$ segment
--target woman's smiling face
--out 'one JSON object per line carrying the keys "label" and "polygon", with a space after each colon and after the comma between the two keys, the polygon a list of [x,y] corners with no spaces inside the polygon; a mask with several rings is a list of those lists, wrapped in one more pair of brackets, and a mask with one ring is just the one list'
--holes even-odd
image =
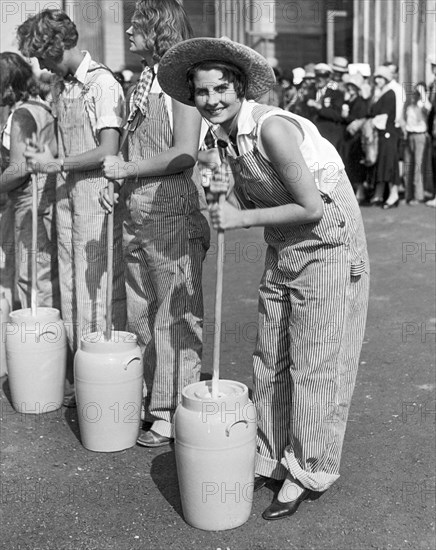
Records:
{"label": "woman's smiling face", "polygon": [[214,69],[210,70],[198,70],[195,74],[193,79],[194,89],[194,102],[201,115],[213,124],[219,124],[228,130],[232,122],[238,114],[240,109],[242,100],[237,97],[233,82],[229,82],[223,76],[222,71]]}

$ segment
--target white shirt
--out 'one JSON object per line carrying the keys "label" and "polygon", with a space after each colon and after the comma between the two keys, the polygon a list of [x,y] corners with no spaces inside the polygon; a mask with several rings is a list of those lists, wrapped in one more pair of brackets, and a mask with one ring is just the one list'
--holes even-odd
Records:
{"label": "white shirt", "polygon": [[[319,190],[327,194],[333,190],[336,184],[338,172],[344,169],[343,161],[335,148],[329,141],[322,137],[314,124],[305,118],[281,109],[275,109],[268,112],[256,123],[252,115],[253,109],[259,104],[253,101],[243,100],[237,119],[238,130],[237,135],[237,146],[241,155],[245,154],[254,149],[255,143],[256,125],[259,133],[263,122],[271,116],[281,116],[294,120],[302,130],[303,136],[303,141],[300,146],[300,150],[308,168],[315,175],[315,182]],[[259,138],[257,148],[265,159],[270,161]],[[220,126],[216,137],[229,141],[225,131]],[[231,156],[236,157],[235,152],[230,143],[227,150]]]}
{"label": "white shirt", "polygon": [[74,75],[76,80],[70,81],[65,81],[65,87],[62,95],[72,99],[78,99],[83,93],[87,112],[95,135],[104,128],[122,128],[125,116],[125,109],[124,94],[120,84],[109,71],[100,71],[97,77],[93,72],[87,72],[92,69],[101,65],[91,59],[89,52],[83,51],[85,55]]}

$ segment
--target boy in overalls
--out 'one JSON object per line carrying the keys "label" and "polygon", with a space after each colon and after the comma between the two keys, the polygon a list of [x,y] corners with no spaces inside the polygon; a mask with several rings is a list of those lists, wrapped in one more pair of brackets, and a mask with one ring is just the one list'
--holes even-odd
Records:
{"label": "boy in overalls", "polygon": [[[29,148],[26,154],[29,168],[36,172],[57,173],[56,205],[62,318],[66,325],[70,349],[73,355],[77,349],[82,335],[103,330],[105,312],[107,247],[106,216],[99,205],[99,191],[107,185],[101,169],[102,162],[106,155],[117,155],[119,148],[120,135],[124,113],[124,95],[121,87],[108,68],[92,60],[90,54],[77,48],[78,35],[76,26],[63,11],[47,9],[26,20],[17,30],[20,51],[26,56],[37,58],[41,67],[57,74],[60,78],[53,94],[53,108],[58,120],[59,156],[55,159],[47,149],[40,153],[34,148]],[[121,224],[122,208],[115,213],[114,229],[113,325],[115,329],[123,330],[125,326],[125,293],[121,241]]]}

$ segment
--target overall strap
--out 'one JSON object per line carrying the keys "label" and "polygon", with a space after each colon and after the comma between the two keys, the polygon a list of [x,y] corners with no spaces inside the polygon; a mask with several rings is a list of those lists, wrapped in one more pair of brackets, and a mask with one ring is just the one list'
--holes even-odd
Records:
{"label": "overall strap", "polygon": [[40,107],[46,110],[49,114],[55,118],[53,113],[50,107],[45,104],[44,103],[33,100],[28,100],[27,99],[26,104],[28,104]]}
{"label": "overall strap", "polygon": [[103,64],[100,64],[96,66],[89,69],[88,70],[87,72],[89,73],[94,72],[98,70],[105,70],[109,72],[115,79],[116,81],[116,78],[113,71],[110,68]]}

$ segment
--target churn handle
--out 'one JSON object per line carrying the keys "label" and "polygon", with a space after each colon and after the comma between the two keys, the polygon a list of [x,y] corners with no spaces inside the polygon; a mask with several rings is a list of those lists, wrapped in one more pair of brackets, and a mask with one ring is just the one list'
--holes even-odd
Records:
{"label": "churn handle", "polygon": [[132,362],[136,360],[141,360],[141,357],[135,356],[130,358],[122,362],[123,367],[124,365],[124,370],[127,370],[128,365]]}
{"label": "churn handle", "polygon": [[244,423],[246,424],[246,428],[248,428],[248,421],[244,420],[239,420],[230,424],[226,427],[225,432],[226,436],[229,437],[230,435],[230,431],[233,426],[239,423]]}

